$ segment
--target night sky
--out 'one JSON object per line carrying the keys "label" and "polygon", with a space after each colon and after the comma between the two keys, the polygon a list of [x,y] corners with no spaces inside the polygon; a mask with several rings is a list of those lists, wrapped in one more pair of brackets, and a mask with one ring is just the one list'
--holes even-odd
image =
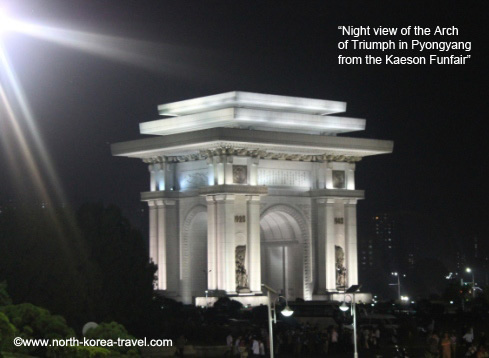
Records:
{"label": "night sky", "polygon": [[[487,56],[489,49],[487,38],[488,13],[475,2],[391,2],[297,1],[293,2],[251,1],[34,1],[14,0],[0,2],[8,15],[19,20],[70,31],[61,32],[64,45],[19,33],[3,33],[4,48],[21,84],[66,196],[66,202],[76,206],[89,200],[117,204],[133,221],[140,207],[139,192],[149,190],[147,166],[138,160],[111,157],[110,143],[140,138],[138,123],[158,119],[157,104],[236,90],[344,101],[348,103],[345,116],[367,119],[367,130],[354,136],[394,140],[394,154],[366,158],[357,165],[357,188],[366,190],[366,200],[359,203],[359,216],[364,218],[380,211],[401,210],[412,211],[426,218],[432,234],[429,250],[476,236],[485,241],[488,235],[487,184],[483,173],[487,172],[487,105],[488,97]],[[338,29],[339,25],[370,26],[458,26],[459,37],[442,40],[472,41],[471,59],[465,65],[426,66],[402,65],[337,65],[337,42],[344,39]],[[21,152],[16,145],[1,102],[0,139],[5,143],[8,136],[14,160],[9,162],[5,149],[0,154],[0,202],[39,201]],[[6,75],[0,68],[1,85],[7,86]],[[19,115],[20,127],[27,132],[26,120]],[[46,174],[42,161],[37,155],[35,160]],[[13,162],[22,177],[14,177]],[[13,92],[7,90],[10,100],[14,101]],[[411,51],[405,55],[420,55]]]}

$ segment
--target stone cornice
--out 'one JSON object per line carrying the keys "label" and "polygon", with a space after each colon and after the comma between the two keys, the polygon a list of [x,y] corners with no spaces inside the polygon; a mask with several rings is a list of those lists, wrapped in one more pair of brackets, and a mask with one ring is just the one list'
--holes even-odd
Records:
{"label": "stone cornice", "polygon": [[176,157],[190,155],[201,155],[200,150],[212,150],[222,147],[230,147],[239,150],[246,148],[252,151],[265,151],[269,153],[285,153],[289,155],[320,156],[327,155],[351,157],[360,157],[391,153],[393,148],[393,141],[345,137],[314,135],[229,128],[214,128],[194,132],[182,133],[169,136],[163,136],[113,144],[111,148],[113,155],[139,158],[144,159],[158,157]]}

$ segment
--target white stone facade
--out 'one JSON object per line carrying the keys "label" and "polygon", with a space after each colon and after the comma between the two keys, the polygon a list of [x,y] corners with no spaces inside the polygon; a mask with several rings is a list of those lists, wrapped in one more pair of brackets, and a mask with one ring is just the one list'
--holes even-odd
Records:
{"label": "white stone facade", "polygon": [[159,106],[160,114],[177,117],[142,123],[141,133],[159,135],[153,138],[114,144],[111,149],[114,155],[139,158],[148,164],[150,175],[149,191],[142,193],[142,200],[148,202],[150,229],[149,245],[151,258],[158,266],[157,288],[167,295],[187,303],[195,302],[195,298],[222,294],[248,296],[261,295],[263,282],[280,291],[289,299],[301,298],[308,300],[358,283],[356,204],[365,194],[355,188],[355,168],[363,156],[392,153],[393,143],[388,141],[341,137],[335,134],[364,129],[365,120],[328,116],[346,109],[345,103],[291,97],[264,95],[242,92],[232,92]]}

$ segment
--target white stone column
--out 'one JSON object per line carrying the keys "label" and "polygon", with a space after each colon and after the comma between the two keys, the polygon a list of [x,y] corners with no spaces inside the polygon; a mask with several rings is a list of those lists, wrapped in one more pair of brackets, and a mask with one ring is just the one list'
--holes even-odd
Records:
{"label": "white stone column", "polygon": [[325,211],[326,231],[326,241],[325,245],[326,255],[326,290],[332,292],[336,291],[336,268],[335,245],[335,239],[336,231],[335,233],[334,214],[334,199],[326,199]]}
{"label": "white stone column", "polygon": [[323,163],[317,163],[317,189],[325,189],[326,187],[326,163],[322,162]]}
{"label": "white stone column", "polygon": [[355,165],[354,163],[350,163],[346,172],[346,177],[347,183],[346,188],[349,190],[355,190]]}
{"label": "white stone column", "polygon": [[165,163],[155,163],[154,166],[155,174],[156,190],[161,191],[165,190],[165,175],[164,171]]}
{"label": "white stone column", "polygon": [[326,290],[326,199],[320,197],[317,201],[317,212],[318,216],[317,221],[317,246],[318,250],[317,254],[318,266],[318,273],[317,277],[318,283],[318,294],[323,294]]}
{"label": "white stone column", "polygon": [[318,289],[320,294],[325,291],[332,292],[336,291],[336,270],[335,247],[335,238],[334,213],[334,199],[322,198],[317,199],[318,207],[318,225],[317,229],[318,237],[318,280],[319,284]]}
{"label": "white stone column", "polygon": [[217,259],[218,269],[218,289],[224,290],[228,293],[236,293],[236,280],[235,257],[235,244],[234,205],[234,195],[223,194],[221,195],[215,195],[216,205],[216,213],[217,219],[216,221],[218,261]]}
{"label": "white stone column", "polygon": [[175,164],[173,163],[166,162],[164,165],[163,174],[164,172],[164,190],[171,190],[171,188],[175,187],[175,175],[174,177]]}
{"label": "white stone column", "polygon": [[157,276],[158,278],[158,288],[161,290],[167,290],[167,264],[166,249],[167,245],[166,240],[166,211],[165,204],[163,200],[156,200],[157,210],[157,249],[158,253],[156,262],[158,266]]}
{"label": "white stone column", "polygon": [[207,206],[208,234],[207,241],[208,245],[207,249],[208,273],[208,290],[216,290],[218,287],[218,255],[217,234],[216,207],[216,203],[213,196],[209,195],[210,196],[206,196]]}
{"label": "white stone column", "polygon": [[153,164],[151,164],[148,166],[148,170],[150,173],[150,191],[156,191],[156,184],[155,173],[155,169]]}
{"label": "white stone column", "polygon": [[255,157],[257,158],[250,158],[250,163],[251,161],[250,168],[250,182],[249,180],[250,185],[258,185],[258,170],[259,158]]}
{"label": "white stone column", "polygon": [[148,201],[149,213],[149,255],[151,260],[156,264],[158,263],[158,229],[157,210],[156,201]]}
{"label": "white stone column", "polygon": [[260,195],[251,195],[247,197],[247,218],[248,246],[248,251],[247,255],[248,259],[248,271],[249,287],[252,292],[261,292],[261,258],[260,235]]}
{"label": "white stone column", "polygon": [[207,158],[206,161],[208,165],[208,185],[211,186],[215,185],[215,178],[214,165],[214,161],[212,156],[211,156]]}
{"label": "white stone column", "polygon": [[325,182],[326,188],[327,189],[333,189],[332,169],[332,168],[330,163],[326,163],[325,174],[326,184]]}
{"label": "white stone column", "polygon": [[347,284],[349,286],[358,284],[358,273],[357,250],[357,217],[356,213],[357,205],[356,206],[357,200],[355,199],[351,199],[347,201],[345,199],[345,227],[346,231],[345,235],[346,239],[346,257],[347,279],[348,279]]}
{"label": "white stone column", "polygon": [[166,292],[170,295],[175,295],[179,292],[180,278],[180,230],[178,210],[178,201],[176,200],[165,199],[165,222],[166,230],[165,228],[166,250],[165,248],[166,256]]}
{"label": "white stone column", "polygon": [[215,158],[216,168],[216,172],[217,180],[216,184],[219,185],[221,185],[225,183],[225,177],[224,162],[226,158],[225,156],[216,156]]}
{"label": "white stone column", "polygon": [[233,184],[233,157],[231,156],[226,156],[224,160],[224,168],[225,176],[224,183],[229,185]]}

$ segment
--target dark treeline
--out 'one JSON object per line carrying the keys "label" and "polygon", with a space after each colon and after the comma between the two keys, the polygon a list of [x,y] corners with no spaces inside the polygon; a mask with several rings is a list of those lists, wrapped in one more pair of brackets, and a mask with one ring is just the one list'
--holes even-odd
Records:
{"label": "dark treeline", "polygon": [[53,313],[62,315],[75,330],[80,331],[83,324],[89,321],[102,322],[119,321],[136,335],[153,336],[158,334],[157,326],[161,313],[159,300],[154,297],[153,284],[156,267],[149,263],[145,243],[140,233],[132,228],[128,220],[123,217],[119,209],[113,206],[104,207],[100,204],[85,204],[76,212],[66,208],[53,209],[36,206],[13,206],[3,207],[0,216],[0,282],[7,281],[8,291],[15,304],[27,302],[49,309]]}

